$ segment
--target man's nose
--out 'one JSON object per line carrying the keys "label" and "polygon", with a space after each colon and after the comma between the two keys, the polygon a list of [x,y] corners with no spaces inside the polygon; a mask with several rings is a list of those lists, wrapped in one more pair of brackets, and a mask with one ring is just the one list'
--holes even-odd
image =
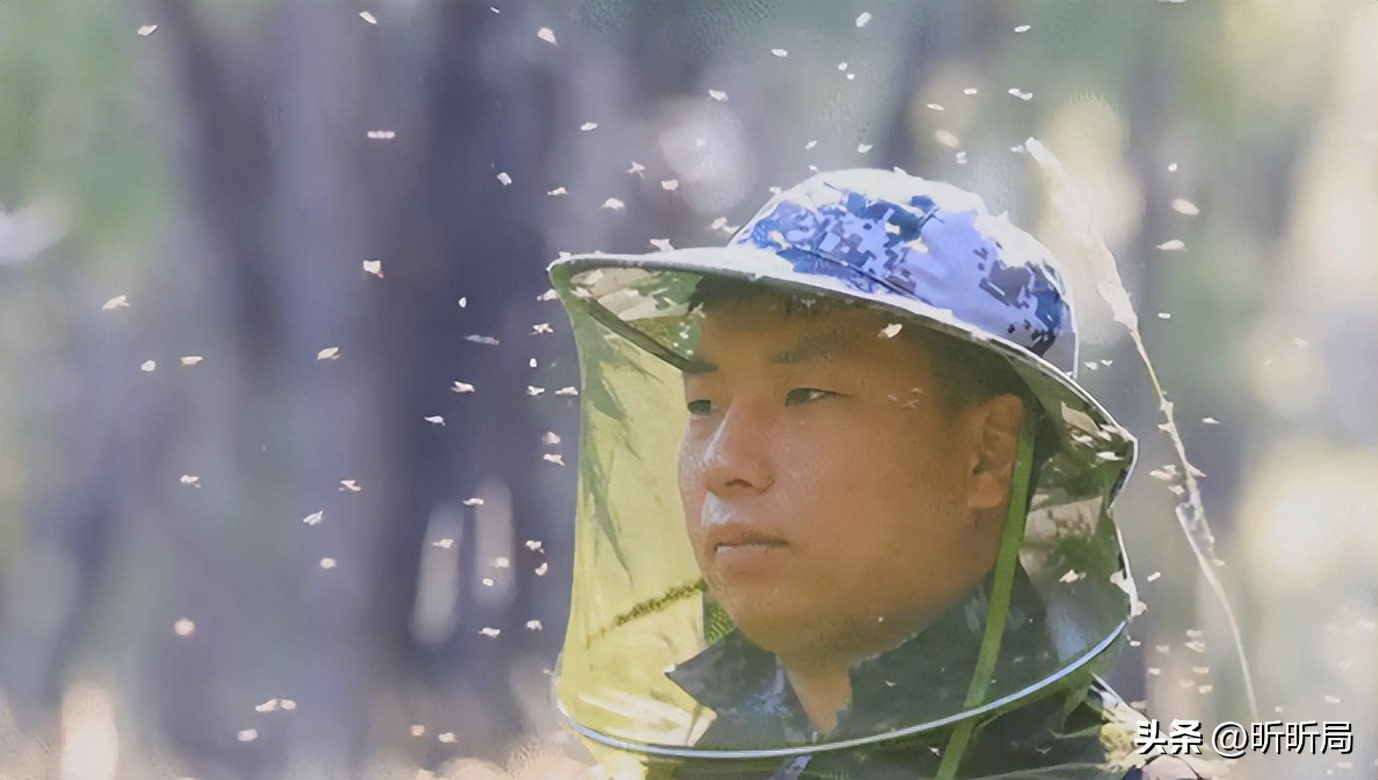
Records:
{"label": "man's nose", "polygon": [[774,481],[774,473],[768,450],[768,415],[745,404],[739,403],[729,407],[708,443],[704,456],[704,477],[707,490],[722,497],[740,493],[762,492]]}

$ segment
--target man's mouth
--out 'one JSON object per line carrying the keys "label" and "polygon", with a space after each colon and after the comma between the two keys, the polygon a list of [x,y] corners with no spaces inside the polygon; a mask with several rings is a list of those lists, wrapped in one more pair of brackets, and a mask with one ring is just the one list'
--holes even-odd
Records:
{"label": "man's mouth", "polygon": [[779,536],[753,528],[728,526],[717,530],[709,540],[713,554],[718,555],[726,553],[764,553],[771,550],[789,547],[788,542]]}
{"label": "man's mouth", "polygon": [[783,535],[772,528],[770,522],[761,518],[751,518],[748,513],[735,511],[722,502],[709,500],[703,508],[702,523],[704,548],[712,554],[716,555],[725,551],[763,551],[790,546]]}
{"label": "man's mouth", "polygon": [[715,552],[726,548],[759,547],[786,547],[788,543],[781,539],[761,534],[747,533],[745,534],[737,535],[725,540],[717,542],[714,546]]}
{"label": "man's mouth", "polygon": [[759,533],[730,534],[714,544],[712,555],[712,566],[718,576],[724,578],[726,584],[737,582],[742,578],[753,578],[778,574],[781,566],[789,556],[790,545],[782,539]]}

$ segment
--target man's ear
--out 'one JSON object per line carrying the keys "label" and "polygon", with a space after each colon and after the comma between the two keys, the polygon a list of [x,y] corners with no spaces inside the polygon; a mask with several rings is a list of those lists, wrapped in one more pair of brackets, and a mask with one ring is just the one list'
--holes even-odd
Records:
{"label": "man's ear", "polygon": [[968,508],[974,511],[995,509],[1005,502],[1009,493],[1019,434],[1025,411],[1022,400],[1011,394],[1003,394],[992,397],[968,410],[972,446],[970,452],[970,470],[968,484]]}

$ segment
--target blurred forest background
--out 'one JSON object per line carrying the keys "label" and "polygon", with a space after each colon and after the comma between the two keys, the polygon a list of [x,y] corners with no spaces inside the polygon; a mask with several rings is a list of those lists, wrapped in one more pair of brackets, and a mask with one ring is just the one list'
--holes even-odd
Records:
{"label": "blurred forest background", "polygon": [[[1237,609],[1264,719],[1353,722],[1354,753],[1244,758],[1237,777],[1373,777],[1375,770],[1375,589],[1378,357],[1375,137],[1378,7],[1371,3],[1170,3],[474,2],[62,4],[0,1],[0,776],[285,776],[540,773],[544,755],[578,756],[549,705],[548,686],[568,606],[578,413],[578,371],[564,313],[546,293],[545,266],[561,252],[719,244],[771,194],[822,168],[893,166],[975,190],[1057,251],[1072,244],[1023,140],[1038,137],[1091,196],[1091,216],[1116,254],[1203,489],[1223,578]],[[1175,459],[1142,364],[1092,286],[1079,292],[1085,382],[1141,440],[1143,460],[1117,506],[1146,611],[1111,682],[1159,719],[1250,720],[1229,633],[1174,518],[1172,485],[1153,475]]]}

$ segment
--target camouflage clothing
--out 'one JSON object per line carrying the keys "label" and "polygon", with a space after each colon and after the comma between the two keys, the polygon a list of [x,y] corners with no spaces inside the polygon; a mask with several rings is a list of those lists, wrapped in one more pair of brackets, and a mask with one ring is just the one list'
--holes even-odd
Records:
{"label": "camouflage clothing", "polygon": [[[1103,681],[1090,676],[1090,681],[1028,702],[993,717],[980,727],[961,765],[959,777],[984,777],[1036,770],[1041,777],[1138,780],[1140,769],[1125,775],[1122,735],[1134,733],[1136,716]],[[895,648],[859,663],[851,671],[852,706],[840,713],[829,742],[877,734],[912,721],[916,705],[962,697],[977,653],[971,622],[985,617],[989,577],[925,630]],[[735,630],[693,658],[666,674],[718,717],[696,742],[699,748],[723,749],[798,744],[818,738],[776,658]],[[934,776],[952,729],[938,729],[907,738],[801,756],[752,760],[650,759],[647,780],[691,778],[772,779],[840,778],[908,779]],[[1031,658],[1054,651],[1041,602],[1022,571],[1016,579],[1001,652]]]}

